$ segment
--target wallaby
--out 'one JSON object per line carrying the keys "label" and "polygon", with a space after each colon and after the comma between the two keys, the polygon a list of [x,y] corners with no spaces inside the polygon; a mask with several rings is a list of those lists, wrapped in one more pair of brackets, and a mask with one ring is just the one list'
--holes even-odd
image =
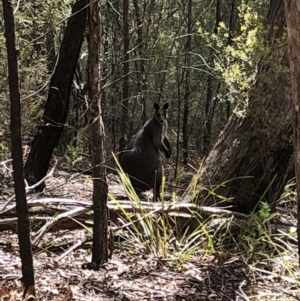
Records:
{"label": "wallaby", "polygon": [[119,162],[124,172],[129,175],[133,187],[137,193],[151,189],[153,189],[154,200],[159,199],[160,201],[160,189],[162,181],[163,171],[162,156],[160,151],[164,153],[167,158],[170,158],[171,154],[171,147],[167,135],[167,120],[166,122],[167,115],[168,103],[165,103],[162,108],[156,103],[154,103],[155,112],[153,117],[145,123],[143,127],[132,137],[124,151],[119,154]]}

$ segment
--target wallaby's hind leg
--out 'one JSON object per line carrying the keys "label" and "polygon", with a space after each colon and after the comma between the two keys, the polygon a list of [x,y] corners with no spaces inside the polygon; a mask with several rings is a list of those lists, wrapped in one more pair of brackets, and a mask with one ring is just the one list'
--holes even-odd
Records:
{"label": "wallaby's hind leg", "polygon": [[157,187],[156,186],[153,190],[153,202],[157,202],[157,201],[161,202],[161,200],[160,189]]}
{"label": "wallaby's hind leg", "polygon": [[160,190],[157,186],[156,184],[156,187],[153,188],[153,202],[157,202],[157,201],[161,202],[161,199]]}
{"label": "wallaby's hind leg", "polygon": [[162,166],[159,166],[157,171],[156,169],[155,172],[154,182],[153,189],[153,200],[154,202],[159,201],[161,201],[161,195],[160,193],[162,181],[163,170]]}

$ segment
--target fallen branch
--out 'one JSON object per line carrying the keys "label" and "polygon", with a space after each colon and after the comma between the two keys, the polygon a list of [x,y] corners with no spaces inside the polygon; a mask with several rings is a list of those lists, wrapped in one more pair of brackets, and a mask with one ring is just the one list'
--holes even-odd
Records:
{"label": "fallen branch", "polygon": [[35,238],[32,241],[33,244],[36,245],[46,233],[53,225],[57,224],[61,221],[67,218],[73,218],[83,213],[85,213],[89,210],[83,207],[78,207],[68,212],[63,213],[58,215],[50,220],[35,234]]}
{"label": "fallen branch", "polygon": [[57,259],[57,261],[59,261],[69,254],[74,250],[79,247],[82,246],[83,242],[80,240],[76,243],[65,252],[60,256]]}
{"label": "fallen branch", "polygon": [[[142,201],[140,207],[128,200],[120,200],[116,202],[110,199],[107,203],[109,210],[117,214],[121,214],[122,212],[121,207],[129,213],[138,213],[156,211],[162,211],[169,214],[175,215],[188,214],[192,217],[192,212],[197,212],[201,214],[209,216],[214,214],[223,216],[224,217],[228,217],[233,216],[239,218],[247,218],[249,215],[220,208],[207,206],[198,206],[192,203],[186,203],[182,202],[178,203],[157,203]],[[41,208],[46,209],[48,214],[50,209],[54,214],[58,212],[66,212],[80,206],[91,209],[92,201],[90,201],[62,198],[42,198],[28,201],[29,210],[35,207],[39,207],[39,210],[30,210],[31,213],[32,211],[46,213]],[[14,204],[5,210],[0,212],[0,217],[15,212],[16,205]]]}
{"label": "fallen branch", "polygon": [[[41,184],[48,178],[52,176],[56,167],[57,163],[57,161],[54,166],[51,170],[45,177],[35,184],[31,186],[28,186],[28,184],[26,180],[24,180],[25,182],[25,192],[27,193],[31,191],[37,187]],[[15,199],[15,195],[12,195],[6,203],[5,203],[0,212],[0,215],[3,211],[4,213],[5,208]]]}
{"label": "fallen branch", "polygon": [[[41,198],[28,201],[28,206],[33,226],[44,225],[38,232],[32,243],[36,244],[48,230],[55,231],[62,229],[73,229],[79,227],[76,221],[80,221],[82,224],[87,225],[92,216],[87,214],[92,208],[92,200],[81,200],[62,198],[48,198]],[[175,216],[191,220],[194,216],[194,211],[199,214],[208,216],[213,215],[219,215],[225,217],[229,217],[234,216],[238,218],[247,218],[247,215],[220,208],[216,208],[205,206],[200,207],[190,203],[151,203],[143,200],[139,206],[128,200],[120,200],[118,201],[108,200],[108,206],[112,220],[115,217],[123,215],[123,209],[127,212],[136,214],[143,213],[143,217],[139,216],[136,221],[137,223],[141,218],[162,212],[170,216]],[[0,231],[9,230],[16,231],[17,219],[15,218],[17,205],[13,204],[0,213]],[[131,224],[127,223],[121,227],[126,227]]]}
{"label": "fallen branch", "polygon": [[[49,213],[49,208],[54,214],[55,212],[56,211],[60,212],[62,211],[64,212],[70,210],[70,207],[72,210],[72,206],[83,206],[87,208],[91,208],[91,201],[78,200],[63,198],[39,198],[41,199],[29,200],[27,203],[29,209],[37,206],[38,210],[31,210],[31,212],[33,211],[41,213]],[[0,212],[0,217],[8,214],[12,212],[14,213],[16,208],[16,204],[14,204],[5,210]],[[47,209],[47,212],[41,210],[41,208]]]}

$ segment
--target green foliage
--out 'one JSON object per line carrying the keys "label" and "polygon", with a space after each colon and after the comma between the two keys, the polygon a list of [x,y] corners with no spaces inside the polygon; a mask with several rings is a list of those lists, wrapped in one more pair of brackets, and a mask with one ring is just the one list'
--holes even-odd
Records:
{"label": "green foliage", "polygon": [[34,231],[40,228],[42,224],[42,222],[35,219],[35,217],[32,217],[31,219],[30,217],[29,224],[31,231]]}
{"label": "green foliage", "polygon": [[297,206],[298,206],[297,202],[297,198],[296,185],[295,178],[292,178],[285,186],[284,191],[281,196],[279,200],[278,199],[278,204],[279,204],[292,210],[292,211],[296,216],[297,212]]}
{"label": "green foliage", "polygon": [[265,202],[261,202],[259,206],[259,210],[256,212],[252,212],[246,221],[238,223],[239,230],[237,236],[232,236],[234,244],[233,245],[229,244],[228,247],[236,252],[245,252],[248,254],[255,252],[262,252],[266,251],[269,252],[273,252],[276,250],[269,251],[273,244],[269,229],[269,222],[276,217],[277,213],[272,213],[269,205]]}
{"label": "green foliage", "polygon": [[[128,196],[136,211],[132,212],[126,204],[117,201],[111,194],[110,196],[116,203],[122,212],[122,218],[118,217],[119,229],[116,234],[123,238],[118,246],[135,254],[148,254],[161,259],[170,269],[182,270],[187,262],[192,259],[200,256],[202,259],[211,254],[225,254],[229,256],[235,254],[244,258],[256,273],[266,273],[278,277],[282,274],[289,283],[298,290],[300,286],[299,281],[294,281],[297,279],[298,269],[292,258],[298,254],[286,240],[292,238],[289,233],[272,234],[270,230],[270,223],[278,214],[271,211],[270,207],[265,201],[260,203],[257,211],[252,213],[244,220],[232,217],[224,217],[214,214],[205,219],[195,212],[190,212],[190,219],[193,223],[188,222],[182,223],[181,214],[175,215],[170,215],[163,200],[161,209],[148,210],[149,206],[141,201],[135,194],[128,179],[119,166],[119,173]],[[292,185],[285,189],[290,192]],[[176,198],[174,196],[173,204]]]}
{"label": "green foliage", "polygon": [[[136,9],[132,2],[129,6],[130,56],[130,98],[128,110],[130,129],[134,132],[140,125],[143,105],[150,106],[153,101],[172,101],[172,109],[170,113],[170,122],[173,128],[179,127],[170,138],[175,141],[175,136],[181,127],[183,99],[189,91],[189,112],[188,131],[190,139],[190,148],[197,152],[201,146],[201,140],[203,136],[203,109],[208,96],[208,74],[213,77],[211,85],[212,97],[219,100],[212,129],[212,144],[226,121],[226,101],[240,105],[237,113],[244,114],[248,105],[250,88],[258,59],[267,51],[267,46],[263,44],[261,37],[265,29],[262,24],[268,6],[266,1],[236,1],[231,12],[232,4],[226,1],[221,3],[222,18],[217,26],[219,30],[213,31],[216,24],[216,3],[212,2],[206,7],[205,1],[193,1],[191,13],[192,25],[192,50],[189,54],[190,63],[187,67],[186,49],[188,9],[182,2],[172,1],[157,1],[149,6],[137,1],[142,24],[138,25]],[[23,134],[32,136],[35,132],[35,126],[40,124],[47,94],[48,86],[52,71],[47,68],[50,59],[49,48],[54,48],[56,55],[63,37],[65,25],[70,13],[70,5],[73,1],[57,1],[48,0],[41,2],[22,2],[14,1],[14,5],[19,5],[15,15],[17,43],[20,50],[19,59],[22,105],[23,103]],[[119,100],[122,89],[122,67],[123,61],[122,44],[123,40],[120,3],[101,1],[102,31],[101,62],[104,122],[109,134],[119,135],[122,106]],[[80,82],[75,81],[75,87],[85,87],[86,51],[86,43],[82,48],[82,55],[79,63],[81,71]],[[8,116],[8,103],[0,100],[0,118],[5,121]],[[5,79],[6,62],[3,58],[0,62],[0,77]],[[187,70],[189,74],[187,88],[183,86]],[[141,33],[142,43],[138,38]],[[5,40],[0,36],[0,43]],[[231,25],[230,20],[235,20]]]}
{"label": "green foliage", "polygon": [[[216,1],[193,1],[192,18],[192,51],[188,53],[191,62],[188,66],[186,49],[188,12],[186,3],[170,0],[165,1],[153,1],[148,5],[138,1],[143,24],[137,25],[136,13],[133,3],[129,4],[130,34],[130,99],[129,106],[130,126],[133,130],[140,126],[144,98],[147,109],[156,101],[171,100],[170,125],[174,138],[181,129],[184,98],[189,91],[189,123],[190,150],[199,151],[203,134],[203,125],[206,121],[203,115],[206,102],[210,97],[217,100],[211,138],[216,137],[226,121],[226,101],[236,108],[235,113],[244,116],[249,114],[249,104],[251,100],[251,111],[261,126],[261,133],[254,133],[256,141],[265,141],[269,137],[285,145],[292,137],[278,130],[277,124],[290,123],[290,113],[279,114],[266,109],[277,105],[276,101],[285,101],[290,89],[287,79],[288,67],[280,62],[286,59],[286,35],[269,42],[265,38],[268,31],[266,20],[269,1],[264,0],[244,1],[221,1],[221,21],[216,25]],[[186,214],[193,224],[183,222],[180,213],[171,215],[164,200],[165,183],[162,187],[162,208],[150,210],[137,196],[128,179],[118,165],[120,177],[134,211],[111,195],[111,199],[118,205],[123,217],[119,217],[117,235],[123,238],[120,247],[135,253],[152,255],[163,259],[171,268],[180,269],[183,263],[195,256],[204,256],[217,252],[241,254],[247,259],[254,258],[254,267],[260,272],[269,273],[270,266],[276,266],[295,288],[299,288],[299,270],[296,264],[296,253],[289,242],[295,242],[295,233],[270,234],[270,222],[276,215],[262,198],[257,211],[244,220],[215,214],[205,218],[194,212]],[[23,136],[32,136],[40,123],[47,95],[48,84],[53,70],[48,70],[49,56],[48,41],[57,54],[64,32],[72,1],[68,0],[60,1],[46,0],[42,1],[13,1],[15,9],[17,43],[19,51],[19,70],[22,104]],[[102,86],[102,104],[104,120],[109,138],[120,130],[122,79],[123,54],[122,49],[122,10],[119,1],[101,1],[102,35],[101,58]],[[0,160],[7,159],[10,148],[9,131],[9,102],[7,96],[8,87],[6,55],[1,55],[0,63]],[[294,182],[289,182],[279,202],[291,210],[294,217],[297,213],[297,201]],[[74,82],[75,93],[85,88],[86,46],[84,42],[79,63],[81,69],[80,80]],[[184,195],[190,199],[198,198],[199,181],[202,170],[202,162]],[[204,195],[199,206],[212,196],[217,204],[226,199],[217,192],[219,187],[233,181],[228,179],[211,190],[203,189]],[[67,168],[71,169],[83,159],[78,148],[68,146]],[[260,60],[264,62],[264,67],[270,70],[266,76],[256,79]],[[1,50],[3,54],[5,41],[3,33],[0,37]],[[188,70],[190,76],[186,88],[183,82]],[[40,225],[37,220],[31,219],[32,228]],[[275,93],[270,96],[270,88],[275,82]],[[1,180],[2,191],[7,186],[2,184],[12,175]],[[252,88],[254,84],[259,86],[255,96]],[[172,200],[174,204],[178,197],[174,191]],[[142,33],[142,42],[138,40],[139,28]],[[270,165],[266,154],[263,159]],[[272,152],[271,145],[265,152]],[[4,13],[0,5],[0,17]],[[71,111],[69,117],[73,118],[75,114]],[[275,100],[276,90],[280,96]],[[269,122],[265,123],[267,111]],[[232,3],[237,6],[231,11]],[[208,96],[210,87],[213,95]],[[275,139],[278,134],[282,139]]]}
{"label": "green foliage", "polygon": [[226,85],[227,91],[226,95],[220,95],[220,99],[225,99],[234,104],[239,104],[239,109],[236,113],[244,115],[248,107],[249,97],[249,90],[251,86],[256,65],[261,55],[260,51],[263,47],[261,39],[263,30],[263,17],[261,13],[257,8],[257,2],[245,3],[243,0],[241,4],[238,8],[239,14],[239,28],[229,28],[229,25],[222,21],[218,25],[218,31],[212,34],[203,27],[198,27],[198,32],[211,48],[215,56],[214,63],[214,68],[210,68],[210,72]]}
{"label": "green foliage", "polygon": [[[59,1],[46,0],[44,1],[12,1],[14,11],[16,35],[16,43],[18,51],[19,74],[20,88],[22,107],[22,136],[27,137],[35,134],[35,128],[40,122],[44,107],[47,94],[48,85],[52,71],[47,70],[47,64],[49,60],[47,45],[51,42],[56,54],[60,43],[66,18],[70,13],[70,8],[69,4],[73,2],[69,0]],[[2,54],[0,61],[0,118],[2,121],[0,127],[0,138],[2,132],[8,132],[9,118],[9,102],[7,98],[8,85],[7,70],[7,61],[4,48],[5,42],[4,35],[0,35],[0,42]],[[9,145],[9,139],[2,141],[1,138],[0,144],[1,154],[6,159],[8,155]],[[1,4],[0,16],[3,16]]]}
{"label": "green foliage", "polygon": [[79,151],[77,147],[69,146],[67,146],[68,150],[66,156],[65,155],[66,161],[66,165],[67,169],[71,170],[79,163],[83,161],[83,156],[79,154]]}
{"label": "green foliage", "polygon": [[[212,241],[212,231],[206,228],[206,222],[201,219],[195,212],[190,212],[190,216],[196,219],[197,226],[191,231],[189,225],[180,225],[180,216],[169,214],[164,201],[164,180],[162,184],[162,199],[161,208],[154,205],[153,210],[150,210],[148,205],[140,200],[133,188],[128,177],[123,172],[115,156],[113,156],[116,162],[121,180],[131,205],[134,209],[132,213],[129,207],[119,201],[111,194],[109,194],[110,198],[114,201],[122,212],[122,217],[117,218],[120,224],[119,229],[117,234],[124,239],[119,248],[123,248],[134,253],[143,254],[150,254],[156,257],[165,259],[167,263],[170,267],[178,269],[188,259],[202,252],[211,253],[214,249]],[[173,203],[177,197],[174,195]]]}

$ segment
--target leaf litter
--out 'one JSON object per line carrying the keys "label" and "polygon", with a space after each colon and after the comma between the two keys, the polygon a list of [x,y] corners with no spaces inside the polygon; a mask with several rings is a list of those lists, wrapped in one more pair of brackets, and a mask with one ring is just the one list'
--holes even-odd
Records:
{"label": "leaf litter", "polygon": [[[92,300],[122,300],[126,301],[143,300],[166,300],[170,301],[181,300],[233,300],[237,301],[258,300],[300,300],[300,292],[298,282],[292,287],[292,279],[282,277],[285,273],[281,262],[274,260],[274,266],[269,266],[269,275],[266,269],[254,268],[249,260],[244,259],[242,255],[234,255],[223,253],[217,253],[200,257],[192,257],[177,267],[176,263],[172,264],[172,259],[165,260],[148,255],[134,254],[120,249],[116,249],[111,259],[97,271],[82,269],[82,264],[89,262],[91,258],[91,247],[87,244],[76,249],[59,260],[59,256],[71,246],[80,240],[84,241],[91,236],[90,232],[83,230],[68,230],[46,233],[39,248],[34,250],[33,260],[35,275],[35,286],[38,300]],[[2,231],[0,235],[0,300],[22,300],[21,265],[18,249],[17,235],[9,231]],[[84,175],[76,179],[65,181],[60,178],[61,185],[57,185],[59,179],[47,185],[51,190],[45,193],[52,196],[57,194],[61,197],[72,197],[80,195],[81,199],[90,199],[92,190],[92,185]],[[111,181],[115,193],[120,192],[119,183]],[[273,270],[278,270],[277,274],[272,273]],[[294,254],[298,253],[293,246]]]}

